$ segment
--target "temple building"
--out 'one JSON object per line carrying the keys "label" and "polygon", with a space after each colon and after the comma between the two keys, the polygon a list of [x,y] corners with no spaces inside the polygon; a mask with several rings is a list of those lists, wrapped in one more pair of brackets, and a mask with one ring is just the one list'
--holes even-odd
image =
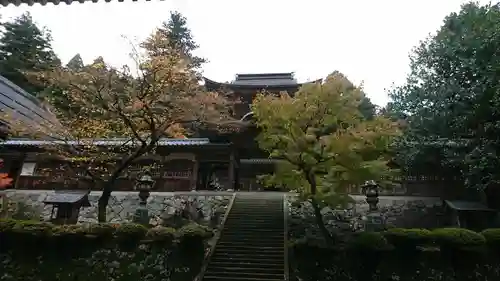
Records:
{"label": "temple building", "polygon": [[[47,128],[47,132],[63,129],[63,127],[57,119],[55,115],[51,113],[49,108],[45,106],[36,98],[5,78],[0,75],[0,111],[4,114],[11,114],[14,116],[9,116],[8,120],[15,120],[20,123],[35,126],[44,126]],[[0,122],[5,126],[5,116],[0,116]]]}
{"label": "temple building", "polygon": [[[57,0],[0,0],[0,5],[5,6],[12,5],[19,6],[25,4],[31,6],[35,4],[39,4],[44,6],[48,4],[58,5],[61,4],[66,4],[68,5],[73,4],[94,3],[103,2],[107,3],[113,1],[111,0]],[[113,2],[123,2],[126,0],[116,0]],[[132,2],[136,2],[140,0],[131,0]],[[150,0],[142,0],[145,1],[152,1]]]}
{"label": "temple building", "polygon": [[[152,172],[156,180],[155,191],[181,191],[209,189],[258,190],[262,187],[256,181],[257,176],[274,171],[274,163],[267,154],[259,149],[255,140],[258,130],[249,121],[249,126],[240,131],[227,134],[197,134],[193,138],[177,139],[162,139],[159,143],[155,155],[141,158],[133,164],[119,180],[115,188],[119,190],[133,190],[134,179],[144,166],[154,163]],[[64,163],[60,160],[49,158],[44,155],[42,147],[53,144],[49,141],[21,139],[9,139],[3,143],[0,152],[0,158],[4,159],[6,172],[15,180],[13,188],[22,189],[48,189],[93,188],[93,183],[81,180],[70,185],[57,179],[65,178],[59,173],[64,173]],[[278,93],[284,91],[291,93],[296,92],[302,84],[297,82],[292,73],[272,73],[268,74],[238,74],[232,83],[221,83],[205,78],[205,87],[210,91],[229,91],[233,98],[241,101],[235,110],[234,114],[237,119],[251,121],[252,114],[250,109],[251,102],[258,93],[264,90],[269,93]],[[109,146],[122,145],[127,139],[108,139],[95,141],[95,145]]]}

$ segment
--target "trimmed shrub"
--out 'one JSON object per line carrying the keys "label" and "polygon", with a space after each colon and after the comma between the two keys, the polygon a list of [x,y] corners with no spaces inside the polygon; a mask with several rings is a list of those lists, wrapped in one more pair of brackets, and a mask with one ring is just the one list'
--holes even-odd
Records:
{"label": "trimmed shrub", "polygon": [[473,231],[467,229],[455,228],[443,228],[432,231],[432,235],[435,242],[440,248],[442,253],[449,252],[473,252],[477,253],[484,252],[486,243],[486,239],[480,234]]}
{"label": "trimmed shrub", "polygon": [[[0,223],[0,238],[2,238],[2,244],[9,245],[9,248],[26,247],[43,248],[50,247],[55,244],[58,248],[62,249],[66,248],[76,250],[77,247],[86,248],[90,246],[113,247],[117,245],[128,248],[139,243],[143,243],[152,242],[165,245],[170,244],[175,240],[182,244],[199,246],[203,247],[206,239],[212,237],[213,233],[207,228],[195,223],[187,225],[178,230],[166,227],[159,227],[147,230],[143,225],[132,223],[118,224],[103,223],[83,225],[55,225],[51,223],[30,221],[2,220]],[[7,249],[7,247],[2,247],[2,251]]]}
{"label": "trimmed shrub", "polygon": [[84,238],[87,233],[87,229],[84,227],[80,225],[61,225],[59,226],[54,226],[52,229],[52,235],[54,239],[65,240],[70,243],[75,242]]}
{"label": "trimmed shrub", "polygon": [[204,239],[209,238],[214,234],[207,227],[200,225],[196,223],[191,223],[187,225],[186,225],[179,229],[178,233],[178,237],[181,239],[196,238],[200,238]]}
{"label": "trimmed shrub", "polygon": [[202,266],[205,252],[206,239],[213,235],[207,228],[196,224],[186,226],[178,230],[165,227],[159,227],[148,229],[141,225],[130,223],[122,224],[56,225],[49,223],[8,220],[0,222],[0,263],[2,268],[3,280],[24,280],[28,281],[43,280],[115,280],[120,281],[145,279],[150,280],[192,280]]}
{"label": "trimmed shrub", "polygon": [[96,224],[88,224],[87,227],[87,232],[89,235],[93,235],[97,237],[106,238],[112,238],[118,225],[107,223],[98,223]]}
{"label": "trimmed shrub", "polygon": [[176,235],[176,231],[174,228],[166,227],[158,226],[160,227],[155,227],[148,230],[146,234],[146,240],[150,241],[153,243],[157,244],[168,245],[172,243],[173,242]]}
{"label": "trimmed shrub", "polygon": [[393,245],[398,249],[400,248],[405,251],[415,249],[419,247],[428,246],[432,244],[433,240],[432,232],[426,229],[410,229],[394,228],[386,231],[383,234],[389,243]]}
{"label": "trimmed shrub", "polygon": [[492,229],[487,229],[481,232],[485,239],[489,250],[494,251],[492,252],[500,253],[500,228],[494,228]]}
{"label": "trimmed shrub", "polygon": [[180,244],[180,248],[184,251],[198,250],[204,247],[204,240],[208,239],[208,238],[212,237],[213,233],[207,227],[200,225],[196,223],[191,223],[184,226],[179,229],[176,236]]}
{"label": "trimmed shrub", "polygon": [[390,245],[386,239],[381,232],[362,232],[353,239],[350,244],[350,248],[353,250],[367,252],[375,252],[384,251],[390,249]]}
{"label": "trimmed shrub", "polygon": [[129,223],[127,224],[122,224],[117,226],[114,235],[117,239],[117,243],[118,243],[124,248],[132,248],[136,246],[140,241],[144,239],[147,231],[146,227],[140,224]]}

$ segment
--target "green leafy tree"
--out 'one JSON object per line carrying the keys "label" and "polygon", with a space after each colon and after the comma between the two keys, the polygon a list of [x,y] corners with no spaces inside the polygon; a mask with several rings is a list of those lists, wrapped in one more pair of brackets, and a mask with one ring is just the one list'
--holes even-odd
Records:
{"label": "green leafy tree", "polygon": [[51,69],[60,65],[60,61],[52,50],[51,43],[52,39],[49,31],[38,27],[33,21],[32,17],[28,12],[10,22],[1,23],[2,30],[2,36],[0,40],[0,74],[33,95],[43,91],[44,87],[39,86],[32,83],[27,79],[23,72],[28,71],[45,71]]}
{"label": "green leafy tree", "polygon": [[394,171],[387,166],[389,158],[388,147],[392,140],[398,133],[397,125],[384,117],[375,116],[368,121],[359,109],[364,97],[361,89],[353,85],[345,76],[338,72],[334,72],[321,83],[306,84],[292,97],[285,93],[278,97],[271,95],[260,95],[254,100],[252,107],[257,125],[261,132],[258,138],[260,147],[270,153],[271,157],[281,159],[275,173],[263,178],[265,185],[275,185],[300,192],[313,206],[317,224],[327,241],[332,241],[331,237],[323,222],[321,209],[325,204],[335,207],[351,200],[347,193],[349,187],[361,184],[368,180],[377,180],[382,184],[387,183]]}
{"label": "green leafy tree", "polygon": [[168,48],[177,49],[187,57],[190,59],[191,67],[198,69],[202,66],[202,64],[207,62],[206,59],[194,55],[193,51],[199,47],[194,40],[190,30],[187,25],[187,20],[181,13],[177,12],[170,12],[170,18],[166,23],[165,21],[160,29],[159,27],[159,32],[163,34],[168,40]]}
{"label": "green leafy tree", "polygon": [[[63,89],[62,94],[68,105],[63,113],[56,106],[56,112],[64,126],[64,129],[25,124],[13,119],[14,114],[6,114],[12,132],[34,138],[44,135],[51,135],[60,142],[43,147],[66,160],[65,173],[60,175],[62,181],[80,181],[84,180],[101,189],[102,194],[98,202],[98,218],[100,222],[106,221],[106,208],[119,177],[127,176],[127,169],[142,156],[154,154],[159,141],[164,137],[180,137],[190,133],[189,125],[195,122],[200,125],[218,129],[231,129],[226,121],[233,121],[229,114],[233,103],[217,93],[206,92],[203,86],[198,83],[198,72],[189,65],[184,56],[175,49],[164,48],[168,40],[161,32],[154,32],[141,46],[141,52],[133,52],[138,75],[132,75],[129,67],[118,69],[109,65],[100,56],[91,64],[75,70],[68,67],[60,67],[49,71],[28,73],[28,78],[56,89]],[[107,147],[95,144],[100,138],[125,138],[125,143]],[[75,145],[73,141],[79,141],[80,145]],[[55,99],[49,99],[53,104]]]}
{"label": "green leafy tree", "polygon": [[463,4],[460,12],[451,14],[445,18],[443,25],[437,32],[420,43],[411,55],[411,71],[405,84],[391,92],[393,113],[406,116],[405,140],[401,143],[408,166],[417,167],[427,166],[436,171],[436,167],[441,168],[441,174],[446,172],[452,175],[462,175],[467,186],[478,188],[500,185],[500,172],[497,168],[500,164],[500,143],[497,138],[500,133],[500,73],[500,9],[498,4],[480,5],[476,3]]}
{"label": "green leafy tree", "polygon": [[84,68],[84,64],[80,54],[76,54],[73,58],[69,60],[69,61],[66,65],[67,68],[74,70],[80,70]]}

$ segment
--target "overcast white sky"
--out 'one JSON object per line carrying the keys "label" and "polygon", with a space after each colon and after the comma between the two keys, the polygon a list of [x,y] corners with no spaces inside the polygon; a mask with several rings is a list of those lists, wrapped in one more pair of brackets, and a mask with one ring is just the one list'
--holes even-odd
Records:
{"label": "overcast white sky", "polygon": [[0,11],[3,21],[29,11],[36,22],[51,29],[54,40],[52,47],[65,63],[78,52],[87,63],[97,56],[102,56],[110,63],[117,65],[128,64],[130,45],[123,37],[142,39],[169,17],[169,11],[178,10],[186,16],[195,39],[200,46],[198,53],[211,61],[204,68],[204,75],[220,82],[233,80],[236,73],[294,72],[299,81],[312,80],[323,77],[335,70],[341,71],[356,83],[364,82],[365,90],[373,101],[381,106],[388,101],[386,90],[394,83],[402,83],[408,70],[408,54],[418,42],[439,28],[445,16],[454,11],[458,11],[464,0],[271,0],[187,0],[135,2],[125,0],[127,3],[80,3],[40,6],[1,7]]}

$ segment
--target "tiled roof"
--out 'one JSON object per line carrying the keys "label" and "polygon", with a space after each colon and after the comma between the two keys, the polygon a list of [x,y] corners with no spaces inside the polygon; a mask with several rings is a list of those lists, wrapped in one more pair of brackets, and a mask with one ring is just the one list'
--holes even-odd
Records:
{"label": "tiled roof", "polygon": [[[90,2],[94,3],[101,2],[125,2],[126,0],[4,0],[0,0],[0,5],[5,6],[12,5],[19,6],[24,4],[27,5],[31,6],[35,4],[45,5],[50,3],[54,5],[64,4],[64,3],[68,5],[75,3],[81,3]],[[131,1],[136,2],[140,0],[127,0],[127,1]],[[144,1],[152,1],[150,0],[141,0]],[[162,1],[164,0],[159,0]]]}
{"label": "tiled roof", "polygon": [[277,163],[282,160],[275,159],[263,158],[253,158],[251,159],[240,159],[240,163],[243,164],[272,164]]}
{"label": "tiled roof", "polygon": [[235,80],[230,84],[237,85],[242,85],[249,86],[253,85],[264,86],[297,86],[298,84],[296,80],[293,76],[293,73],[268,73],[264,74],[237,74]]}
{"label": "tiled roof", "polygon": [[[239,88],[260,89],[258,90],[269,88],[299,88],[303,83],[298,83],[294,77],[293,73],[265,73],[263,74],[237,74],[236,78],[233,82],[229,83],[220,83],[210,79],[204,77],[205,82],[205,86],[212,89],[223,88],[230,88],[235,87]],[[316,82],[320,80],[318,80],[311,82]]]}
{"label": "tiled roof", "polygon": [[43,201],[45,204],[49,204],[66,203],[73,204],[78,202],[82,200],[86,196],[90,193],[87,191],[81,191],[71,190],[69,191],[57,191],[52,194],[49,194],[45,200]]}
{"label": "tiled roof", "polygon": [[483,204],[479,202],[471,201],[451,200],[445,200],[445,203],[452,209],[460,211],[496,211],[494,210],[489,208]]}
{"label": "tiled roof", "polygon": [[1,120],[7,123],[12,120],[16,120],[16,121],[26,125],[35,124],[46,127],[50,131],[61,130],[62,126],[55,116],[42,105],[41,101],[37,99],[4,77],[0,76],[0,111],[13,115],[7,120]]}
{"label": "tiled roof", "polygon": [[[55,140],[40,140],[18,139],[10,139],[6,141],[0,143],[0,145],[19,146],[32,146],[55,145],[77,145],[82,144],[102,146],[115,146],[130,145],[134,145],[134,142],[129,139],[103,139],[75,141]],[[158,143],[159,146],[192,146],[209,144],[210,143],[209,139],[205,138],[176,139],[175,139],[163,138]],[[135,145],[139,144],[136,140]]]}

